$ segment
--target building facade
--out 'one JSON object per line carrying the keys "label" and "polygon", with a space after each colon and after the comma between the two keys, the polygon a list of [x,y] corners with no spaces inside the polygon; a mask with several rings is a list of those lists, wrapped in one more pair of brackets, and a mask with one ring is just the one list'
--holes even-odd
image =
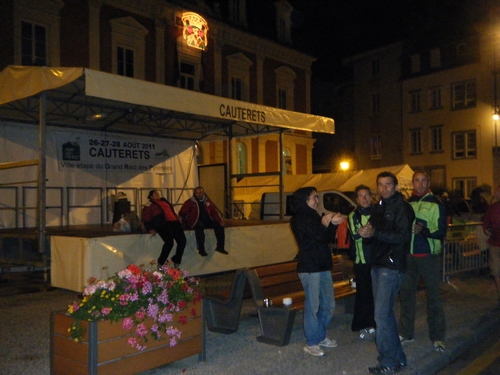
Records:
{"label": "building facade", "polygon": [[[284,0],[274,2],[237,0],[233,1],[92,0],[84,1],[62,0],[8,0],[0,3],[1,25],[0,48],[0,70],[9,65],[62,66],[86,67],[106,72],[262,105],[300,112],[310,113],[310,87],[311,65],[315,59],[294,49],[290,31],[292,6]],[[228,152],[232,152],[234,161],[232,173],[242,174],[249,173],[278,172],[280,164],[279,135],[231,139],[229,148],[227,141],[205,142],[201,139],[198,145],[198,164],[213,164],[228,163]],[[283,134],[283,153],[287,163],[287,174],[312,173],[312,151],[314,140],[309,132],[294,131]]]}

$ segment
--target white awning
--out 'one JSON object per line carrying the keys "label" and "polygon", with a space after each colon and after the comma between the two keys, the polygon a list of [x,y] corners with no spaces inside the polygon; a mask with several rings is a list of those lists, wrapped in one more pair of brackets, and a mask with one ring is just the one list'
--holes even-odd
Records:
{"label": "white awning", "polygon": [[[201,139],[231,127],[231,136],[256,135],[286,129],[334,134],[334,121],[330,118],[279,109],[178,88],[84,68],[62,68],[9,66],[0,73],[0,117],[14,120],[16,116],[25,122],[32,122],[38,108],[25,101],[43,91],[48,91],[47,125],[82,128],[186,139]],[[21,101],[27,103],[15,104]]]}

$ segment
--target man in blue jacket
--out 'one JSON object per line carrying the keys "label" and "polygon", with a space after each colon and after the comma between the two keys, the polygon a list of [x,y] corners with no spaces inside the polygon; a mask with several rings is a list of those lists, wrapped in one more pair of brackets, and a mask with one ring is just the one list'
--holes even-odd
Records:
{"label": "man in blue jacket", "polygon": [[445,316],[440,291],[440,277],[441,263],[440,255],[443,241],[446,234],[446,215],[445,208],[441,201],[434,196],[430,190],[430,181],[425,171],[417,170],[413,175],[412,181],[414,188],[411,196],[408,201],[415,212],[416,220],[413,230],[410,253],[408,257],[408,269],[403,279],[400,291],[401,304],[400,323],[400,338],[403,344],[414,341],[414,325],[416,309],[416,294],[418,282],[422,278],[425,289],[427,301],[427,320],[429,328],[429,335],[435,350],[441,352],[445,350]]}
{"label": "man in blue jacket", "polygon": [[371,374],[392,374],[400,372],[406,365],[406,358],[399,337],[397,324],[393,308],[406,267],[406,259],[410,246],[412,226],[415,216],[412,208],[405,200],[401,193],[397,191],[398,185],[397,177],[389,172],[382,172],[377,177],[377,187],[381,200],[372,208],[369,222],[357,231],[362,238],[372,238],[372,268],[371,272],[375,307],[376,337],[379,365],[368,369]]}

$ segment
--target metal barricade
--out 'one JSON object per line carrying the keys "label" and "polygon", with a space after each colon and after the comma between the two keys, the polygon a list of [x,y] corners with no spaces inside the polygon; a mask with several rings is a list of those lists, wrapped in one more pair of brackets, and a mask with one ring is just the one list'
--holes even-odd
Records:
{"label": "metal barricade", "polygon": [[479,270],[486,266],[488,259],[488,249],[482,227],[482,223],[478,222],[473,223],[455,224],[450,225],[448,231],[446,238],[443,245],[442,259],[443,275],[443,281],[453,285],[450,281],[450,275],[456,274],[461,272]]}

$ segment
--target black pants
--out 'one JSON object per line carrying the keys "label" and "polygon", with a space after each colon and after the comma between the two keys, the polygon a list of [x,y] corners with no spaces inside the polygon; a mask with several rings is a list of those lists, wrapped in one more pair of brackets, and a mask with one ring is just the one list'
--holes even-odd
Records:
{"label": "black pants", "polygon": [[175,240],[177,244],[176,251],[175,255],[171,258],[172,262],[177,264],[181,264],[182,258],[186,244],[186,238],[181,223],[178,221],[168,221],[160,228],[155,230],[164,242],[161,253],[158,259],[158,264],[162,265],[166,262],[171,251]]}
{"label": "black pants", "polygon": [[195,232],[197,247],[198,251],[205,251],[205,236],[204,229],[213,229],[216,238],[217,244],[217,249],[224,249],[225,245],[225,233],[224,228],[219,223],[215,221],[203,222],[199,220],[193,228]]}
{"label": "black pants", "polygon": [[356,280],[356,289],[353,318],[351,328],[352,331],[358,331],[367,328],[376,328],[374,317],[374,301],[372,288],[371,269],[371,265],[361,264],[354,264],[354,272]]}

